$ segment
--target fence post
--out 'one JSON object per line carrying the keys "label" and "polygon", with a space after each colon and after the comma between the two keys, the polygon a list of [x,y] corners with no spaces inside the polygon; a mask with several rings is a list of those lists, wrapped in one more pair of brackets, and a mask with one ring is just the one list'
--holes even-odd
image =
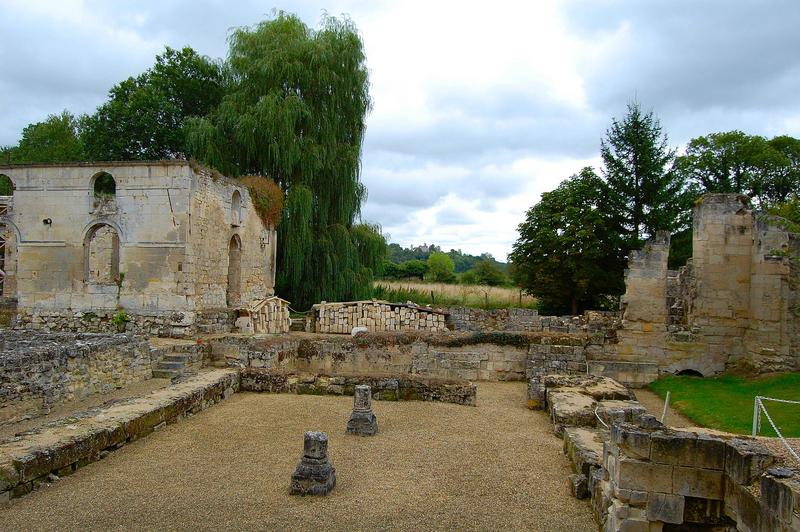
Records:
{"label": "fence post", "polygon": [[759,396],[756,396],[754,400],[753,426],[752,427],[752,435],[754,438],[757,434],[758,426],[758,419],[760,415],[759,404]]}
{"label": "fence post", "polygon": [[665,421],[667,415],[669,402],[670,400],[670,391],[667,391],[664,404],[662,415],[660,421],[663,424]]}

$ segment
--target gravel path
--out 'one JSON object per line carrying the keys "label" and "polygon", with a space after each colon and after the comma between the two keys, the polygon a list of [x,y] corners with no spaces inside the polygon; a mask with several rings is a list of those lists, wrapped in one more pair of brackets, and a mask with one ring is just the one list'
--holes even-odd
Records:
{"label": "gravel path", "polygon": [[[664,400],[655,393],[646,389],[642,388],[633,390],[636,398],[648,411],[652,415],[660,420],[663,410]],[[697,425],[669,406],[667,412],[667,417],[664,423],[668,426],[678,428],[689,428]]]}
{"label": "gravel path", "polygon": [[[569,497],[567,488],[568,462],[545,414],[525,409],[525,389],[522,383],[479,383],[479,407],[417,402],[373,402],[381,432],[371,439],[343,434],[353,398],[240,393],[210,409],[128,445],[104,459],[0,509],[0,529],[266,529],[459,529],[596,530],[588,504]],[[302,432],[311,428],[328,432],[331,460],[337,471],[337,487],[327,498],[304,498],[288,496],[289,478],[302,452]]]}

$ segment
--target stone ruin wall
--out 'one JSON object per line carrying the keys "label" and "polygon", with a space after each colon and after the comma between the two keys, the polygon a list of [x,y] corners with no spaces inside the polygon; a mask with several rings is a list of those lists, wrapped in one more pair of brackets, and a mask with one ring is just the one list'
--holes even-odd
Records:
{"label": "stone ruin wall", "polygon": [[46,412],[52,406],[68,400],[78,399],[97,393],[106,393],[133,383],[151,378],[152,372],[150,348],[145,338],[126,335],[110,335],[50,333],[5,330],[0,338],[0,421],[11,419],[24,414]]}
{"label": "stone ruin wall", "polygon": [[602,335],[539,333],[451,333],[447,335],[421,332],[401,333],[360,333],[355,337],[315,337],[311,335],[260,339],[233,336],[210,340],[211,360],[223,361],[231,367],[254,368],[332,375],[372,374],[415,375],[435,378],[477,381],[516,381],[539,377],[548,373],[585,374],[594,357],[603,358],[606,346]]}
{"label": "stone ruin wall", "polygon": [[616,360],[642,367],[644,373],[673,373],[691,369],[705,375],[716,374],[736,367],[760,372],[800,370],[800,343],[798,325],[800,321],[798,259],[800,252],[799,238],[783,229],[779,220],[761,217],[751,210],[747,197],[730,194],[709,194],[699,200],[694,212],[693,258],[678,272],[668,271],[669,236],[661,232],[640,251],[632,253],[626,275],[626,292],[622,300],[622,328],[617,332],[618,340]]}
{"label": "stone ruin wall", "polygon": [[421,307],[411,304],[400,304],[374,300],[365,301],[330,303],[323,302],[312,307],[312,321],[311,325],[313,332],[324,333],[350,334],[353,328],[362,327],[371,332],[420,330],[431,331],[446,331],[445,314],[426,307]]}
{"label": "stone ruin wall", "polygon": [[[3,173],[11,176],[16,188],[8,215],[0,216],[0,227],[7,238],[3,262],[9,275],[1,295],[18,299],[17,327],[55,331],[116,331],[109,319],[121,308],[133,319],[126,330],[161,336],[188,336],[200,333],[231,332],[236,317],[220,319],[231,307],[226,300],[229,243],[235,234],[241,243],[241,303],[248,304],[273,294],[276,241],[274,228],[264,226],[256,212],[246,188],[229,179],[198,169],[183,161],[166,162],[23,166],[4,168]],[[93,196],[93,176],[106,171],[114,177],[117,186],[115,197],[101,201]],[[235,193],[240,197],[240,213],[234,221],[232,199]],[[126,276],[119,287],[112,279],[118,270]],[[52,219],[51,224],[42,224],[43,217]],[[86,252],[86,239],[92,243]]]}
{"label": "stone ruin wall", "polygon": [[548,375],[540,382],[529,382],[529,394],[544,401],[533,404],[532,408],[546,408],[553,422],[554,432],[564,439],[564,452],[570,460],[575,472],[568,480],[572,495],[580,499],[589,498],[601,531],[646,530],[797,530],[800,526],[800,474],[781,465],[783,460],[755,439],[693,432],[689,429],[670,429],[651,416],[625,387],[608,378],[591,376]]}
{"label": "stone ruin wall", "polygon": [[518,308],[485,309],[466,307],[444,307],[433,307],[437,310],[446,313],[446,324],[449,329],[460,331],[513,331],[538,332],[547,331],[563,333],[594,332],[612,329],[618,317],[618,312],[588,311],[579,316],[540,316],[537,310]]}

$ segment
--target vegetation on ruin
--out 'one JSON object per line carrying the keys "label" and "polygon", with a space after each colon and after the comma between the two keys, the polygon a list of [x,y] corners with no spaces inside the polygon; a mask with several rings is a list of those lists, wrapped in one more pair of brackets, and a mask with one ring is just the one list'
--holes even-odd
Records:
{"label": "vegetation on ruin", "polygon": [[[667,391],[671,392],[671,407],[699,425],[738,434],[751,434],[754,402],[756,395],[792,400],[800,400],[800,373],[782,373],[752,378],[737,376],[726,376],[707,378],[684,376],[671,376],[660,379],[650,384],[650,388],[663,398]],[[785,437],[800,437],[800,405],[766,402],[765,407]],[[762,415],[761,435],[774,436],[774,432]]]}
{"label": "vegetation on ruin", "polygon": [[379,299],[397,302],[411,301],[418,305],[463,306],[488,309],[505,308],[524,308],[539,309],[539,303],[537,299],[525,293],[519,288],[502,286],[452,284],[413,281],[414,280],[381,280],[375,282],[374,297]]}
{"label": "vegetation on ruin", "polygon": [[273,18],[250,28],[238,28],[231,33],[227,70],[229,77],[228,88],[218,107],[205,116],[188,121],[189,146],[198,159],[229,176],[252,174],[268,176],[276,181],[285,195],[278,240],[277,291],[297,308],[306,308],[317,301],[359,299],[371,296],[373,276],[378,273],[386,253],[385,240],[377,226],[358,223],[366,191],[360,180],[360,159],[367,113],[371,107],[367,69],[362,40],[350,19],[324,16],[320,30],[309,29],[298,17],[281,12]]}
{"label": "vegetation on ruin", "polygon": [[248,190],[256,211],[264,224],[268,226],[276,227],[279,223],[283,207],[283,193],[280,187],[273,180],[263,176],[244,176],[239,180]]}

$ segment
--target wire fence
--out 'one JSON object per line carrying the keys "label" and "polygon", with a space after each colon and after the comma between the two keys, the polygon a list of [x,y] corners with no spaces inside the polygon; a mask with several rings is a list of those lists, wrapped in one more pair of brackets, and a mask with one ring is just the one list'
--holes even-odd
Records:
{"label": "wire fence", "polygon": [[788,451],[796,461],[800,464],[800,454],[793,448],[782,434],[770,415],[767,410],[764,401],[770,401],[787,404],[795,404],[800,405],[800,401],[780,399],[761,396],[756,396],[754,402],[754,410],[753,419],[752,436],[756,436],[761,431],[761,414],[763,413],[770,425]]}

